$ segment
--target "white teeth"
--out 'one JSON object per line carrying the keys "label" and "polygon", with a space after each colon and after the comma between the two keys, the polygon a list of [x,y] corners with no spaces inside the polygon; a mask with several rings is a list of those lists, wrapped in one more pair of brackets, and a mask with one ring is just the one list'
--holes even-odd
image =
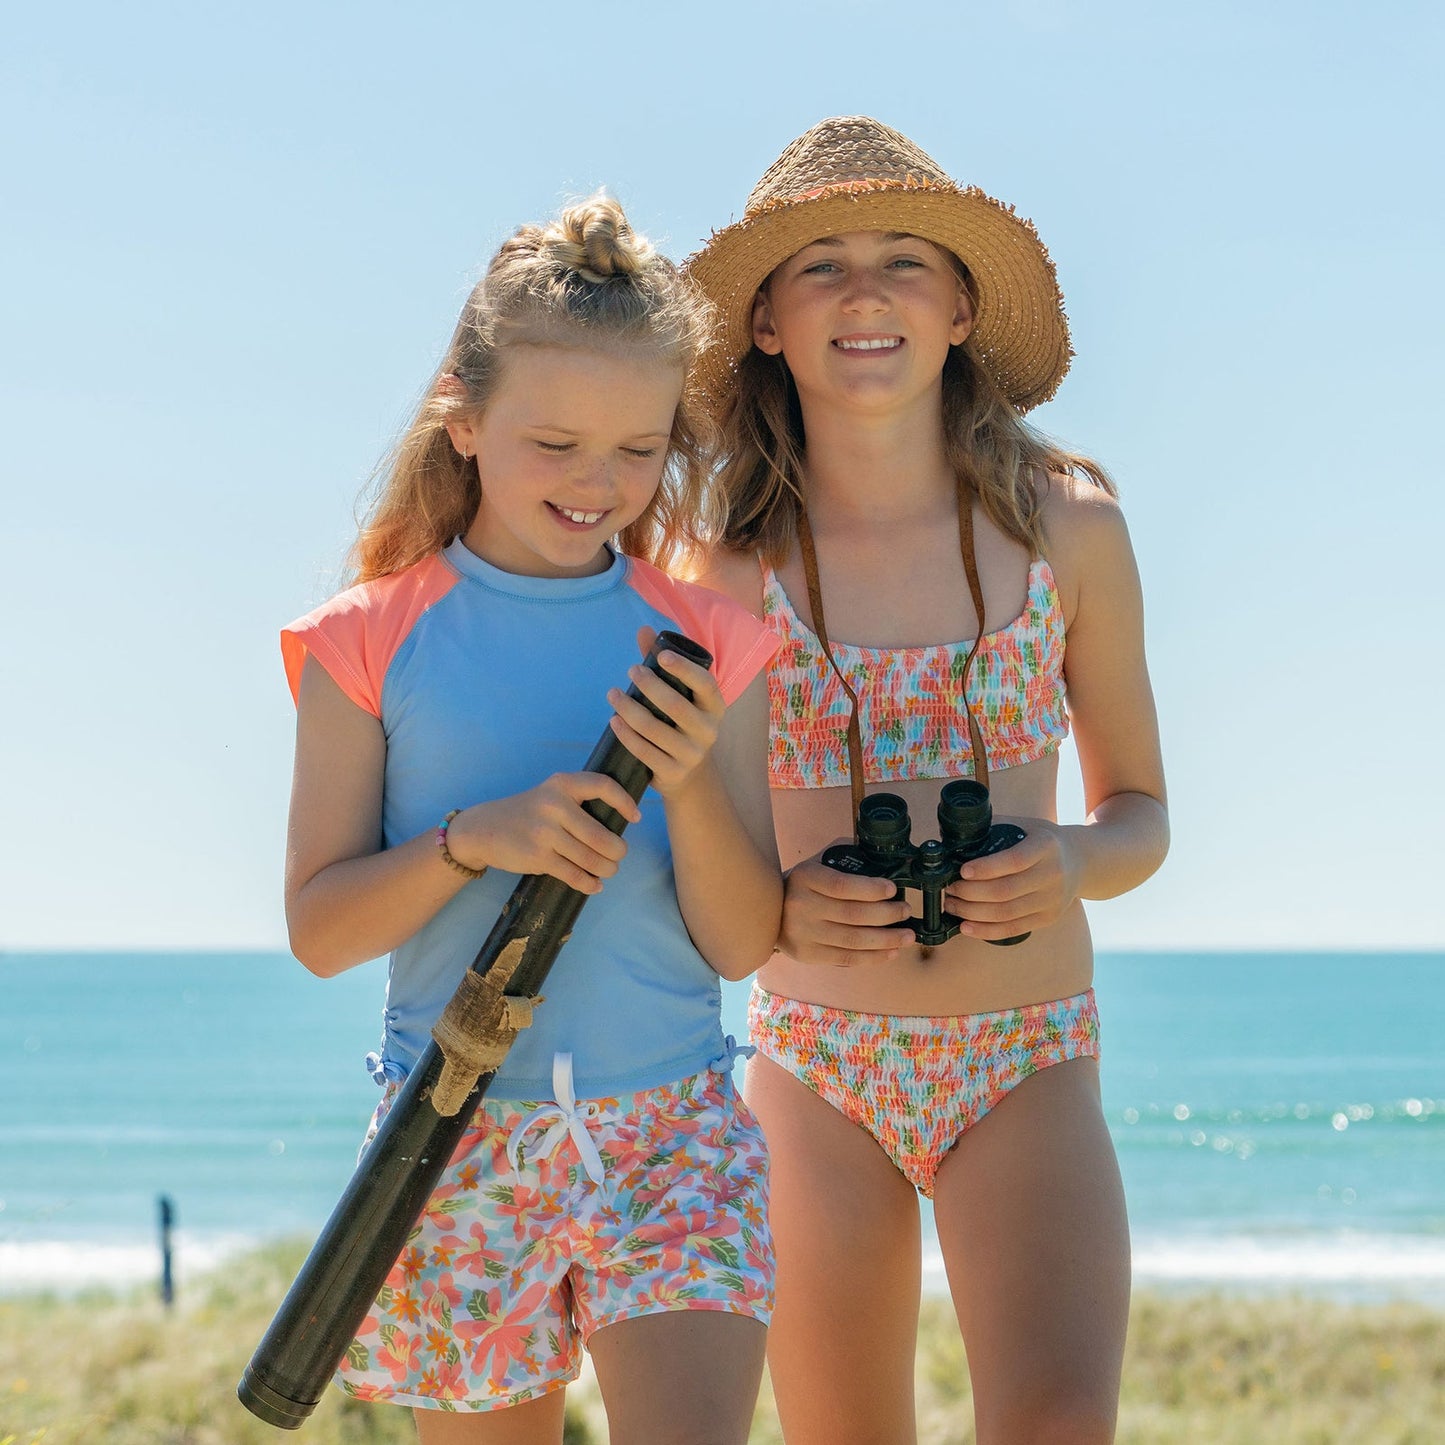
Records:
{"label": "white teeth", "polygon": [[835,343],[842,349],[849,350],[879,350],[894,349],[902,344],[900,338],[888,338],[886,339],[849,340],[839,340]]}
{"label": "white teeth", "polygon": [[591,525],[596,523],[605,515],[605,511],[587,512],[575,511],[559,506],[555,506],[558,512],[572,522],[584,525]]}

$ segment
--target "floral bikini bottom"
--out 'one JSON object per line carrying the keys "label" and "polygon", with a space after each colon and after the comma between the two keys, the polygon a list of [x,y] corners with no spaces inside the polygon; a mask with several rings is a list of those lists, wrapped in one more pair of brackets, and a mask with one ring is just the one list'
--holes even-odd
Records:
{"label": "floral bikini bottom", "polygon": [[1069,998],[989,1013],[933,1017],[870,1014],[825,1007],[774,995],[755,985],[749,1007],[749,1037],[760,1053],[788,1071],[875,1139],[899,1169],[925,1196],[932,1197],[935,1176],[943,1159],[965,1133],[1020,1082],[1048,1066],[1081,1057],[1099,1057],[1099,1025],[1093,989]]}

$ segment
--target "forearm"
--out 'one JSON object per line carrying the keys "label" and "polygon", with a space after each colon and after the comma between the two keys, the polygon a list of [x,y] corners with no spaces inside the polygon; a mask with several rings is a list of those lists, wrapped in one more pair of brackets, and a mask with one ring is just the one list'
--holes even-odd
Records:
{"label": "forearm", "polygon": [[1169,843],[1168,810],[1162,801],[1145,793],[1125,792],[1104,799],[1083,824],[1060,827],[1074,858],[1077,898],[1099,900],[1114,898],[1140,885],[1158,869],[1167,854]]}
{"label": "forearm", "polygon": [[709,762],[700,767],[687,788],[665,800],[679,906],[694,943],[713,968],[726,979],[743,979],[758,969],[773,953],[779,931],[783,895],[782,878],[776,859],[758,846],[744,825],[715,767]]}
{"label": "forearm", "polygon": [[308,969],[322,977],[332,977],[362,962],[386,954],[415,934],[468,883],[465,876],[447,866],[435,844],[435,834],[428,832],[396,847],[374,854],[343,860],[328,865],[287,896],[287,921],[292,952]]}

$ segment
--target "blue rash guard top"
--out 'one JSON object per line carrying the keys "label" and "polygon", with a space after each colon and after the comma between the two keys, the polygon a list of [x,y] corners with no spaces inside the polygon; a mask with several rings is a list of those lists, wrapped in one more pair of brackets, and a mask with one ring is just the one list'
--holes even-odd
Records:
{"label": "blue rash guard top", "polygon": [[[481,560],[458,541],[407,569],[346,590],[282,631],[283,657],[294,698],[307,656],[316,658],[352,701],[380,720],[386,740],[382,846],[392,847],[433,829],[450,810],[527,791],[554,773],[580,771],[611,717],[607,689],[626,686],[628,666],[639,660],[638,628],[678,630],[708,648],[724,699],[731,703],[770,660],[777,641],[767,627],[720,593],[674,579],[647,563],[615,553],[603,573],[571,579],[511,575]],[[662,801],[650,788],[641,801],[642,820],[626,830],[627,853],[617,872],[585,905],[547,980],[545,999],[506,1057],[490,1090],[492,1097],[522,1100],[551,1098],[554,1054],[570,1052],[577,1097],[610,1097],[672,1083],[726,1057],[720,1022],[720,979],[691,941],[679,909]],[[494,869],[469,884],[390,956],[381,1050],[371,1061],[378,1080],[404,1078],[428,1042],[431,1028],[489,932],[519,876]]]}

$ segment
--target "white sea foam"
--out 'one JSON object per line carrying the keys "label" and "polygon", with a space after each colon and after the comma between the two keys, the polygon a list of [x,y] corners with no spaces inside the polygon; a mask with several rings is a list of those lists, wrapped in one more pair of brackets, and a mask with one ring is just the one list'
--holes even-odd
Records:
{"label": "white sea foam", "polygon": [[[1407,1297],[1445,1308],[1445,1238],[1345,1232],[1278,1237],[1239,1235],[1136,1236],[1133,1245],[1134,1280],[1137,1286],[1313,1293],[1347,1299]],[[122,1289],[160,1279],[160,1253],[155,1241],[93,1243],[67,1239],[39,1239],[27,1242],[0,1240],[0,1295],[44,1292],[67,1294],[98,1287]],[[177,1288],[261,1243],[257,1238],[238,1234],[194,1236],[179,1232],[172,1253]],[[930,1293],[947,1294],[947,1283],[941,1254],[931,1233],[925,1238],[924,1283]]]}
{"label": "white sea foam", "polygon": [[[121,1289],[161,1279],[160,1246],[154,1241],[92,1243],[68,1239],[40,1239],[26,1242],[0,1240],[0,1295],[45,1292],[68,1294],[96,1287]],[[179,1232],[172,1247],[173,1274],[177,1287],[259,1243],[256,1239],[238,1235],[191,1237]]]}
{"label": "white sea foam", "polygon": [[[1238,1234],[1136,1237],[1133,1243],[1133,1275],[1136,1286],[1236,1289],[1273,1293],[1301,1292],[1350,1299],[1410,1298],[1445,1308],[1445,1238],[1344,1232],[1277,1237]],[[935,1245],[925,1252],[925,1287],[934,1292],[947,1292],[942,1256]]]}

